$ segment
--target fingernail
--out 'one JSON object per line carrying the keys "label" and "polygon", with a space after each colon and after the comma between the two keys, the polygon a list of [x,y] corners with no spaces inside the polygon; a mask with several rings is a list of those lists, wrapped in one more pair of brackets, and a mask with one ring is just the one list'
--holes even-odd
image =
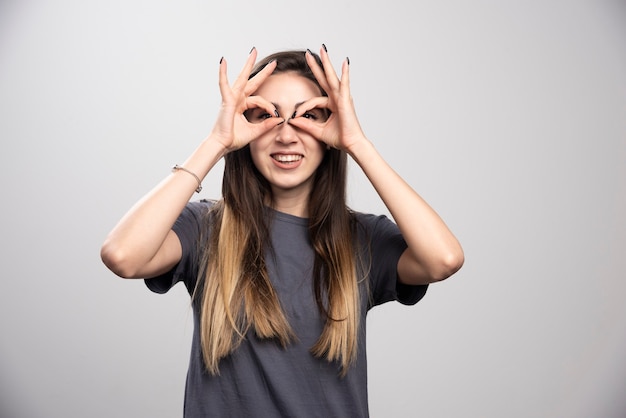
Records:
{"label": "fingernail", "polygon": [[249,54],[251,54],[255,49],[255,47],[253,46],[250,51]]}
{"label": "fingernail", "polygon": [[349,57],[346,57],[347,64],[350,65],[350,61]]}
{"label": "fingernail", "polygon": [[282,121],[275,125],[278,126],[279,126],[285,123],[285,119],[282,120]]}
{"label": "fingernail", "polygon": [[270,65],[275,61],[276,61],[275,59],[271,59],[270,61],[263,65],[263,69]]}
{"label": "fingernail", "polygon": [[275,109],[274,113],[276,117],[279,117],[279,112]]}
{"label": "fingernail", "polygon": [[224,57],[222,56],[219,61],[220,65],[223,61]]}
{"label": "fingernail", "polygon": [[323,42],[322,46],[325,52],[329,52],[328,51],[326,46]]}
{"label": "fingernail", "polygon": [[292,115],[291,117],[292,119],[296,117],[296,115],[297,111],[295,111]]}
{"label": "fingernail", "polygon": [[312,51],[311,50],[307,48],[306,52],[311,55],[312,55]]}

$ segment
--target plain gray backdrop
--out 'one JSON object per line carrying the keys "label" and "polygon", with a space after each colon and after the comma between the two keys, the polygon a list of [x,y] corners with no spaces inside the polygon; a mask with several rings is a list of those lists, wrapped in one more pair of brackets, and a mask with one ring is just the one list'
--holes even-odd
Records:
{"label": "plain gray backdrop", "polygon": [[[622,0],[525,1],[391,1],[323,0],[308,2],[117,0],[3,0],[0,4],[0,89],[2,284],[0,295],[0,416],[9,418],[128,417],[180,417],[192,327],[188,297],[182,285],[163,296],[150,293],[142,282],[117,279],[100,261],[99,249],[107,233],[131,205],[186,158],[211,129],[220,102],[217,80],[219,58],[226,57],[232,82],[253,45],[262,56],[285,48],[318,48],[325,42],[336,68],[349,55],[353,95],[364,130],[391,165],[441,214],[466,249],[466,264],[453,278],[432,286],[424,300],[412,308],[391,303],[374,309],[368,317],[369,388],[371,416],[449,418],[626,417],[626,222],[626,7]],[[354,210],[388,213],[358,167],[351,164],[349,201]],[[205,190],[195,198],[220,196],[221,165],[204,180]]]}

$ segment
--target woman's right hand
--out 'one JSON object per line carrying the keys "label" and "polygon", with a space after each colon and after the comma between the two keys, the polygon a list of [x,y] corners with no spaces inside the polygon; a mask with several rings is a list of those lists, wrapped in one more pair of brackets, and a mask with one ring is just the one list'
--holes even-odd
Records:
{"label": "woman's right hand", "polygon": [[[252,95],[272,73],[276,66],[276,62],[271,62],[253,77],[249,79],[257,57],[257,49],[253,48],[242,70],[232,86],[228,83],[226,59],[220,60],[219,86],[222,99],[221,108],[216,122],[209,138],[218,141],[224,148],[228,152],[236,150],[245,146],[255,139],[285,121],[278,117],[278,113],[274,105],[261,97]],[[243,113],[252,108],[262,108],[270,117],[260,122],[250,122]]]}

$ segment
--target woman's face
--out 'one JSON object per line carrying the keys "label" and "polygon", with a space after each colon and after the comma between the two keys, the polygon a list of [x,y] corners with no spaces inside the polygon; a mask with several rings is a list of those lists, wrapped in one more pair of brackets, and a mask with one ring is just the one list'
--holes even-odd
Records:
{"label": "woman's face", "polygon": [[[324,156],[326,149],[325,144],[317,140],[309,134],[285,122],[250,143],[250,149],[253,162],[257,168],[270,184],[275,198],[283,196],[302,197],[308,197],[311,188],[313,176]],[[302,103],[312,98],[321,96],[319,88],[312,81],[293,72],[287,72],[270,76],[260,87],[255,94],[274,104],[281,118],[288,120]],[[275,116],[267,114],[265,110],[258,108],[247,111],[247,118],[252,122],[259,122],[265,118]],[[327,118],[322,109],[314,109],[302,116],[322,122]]]}

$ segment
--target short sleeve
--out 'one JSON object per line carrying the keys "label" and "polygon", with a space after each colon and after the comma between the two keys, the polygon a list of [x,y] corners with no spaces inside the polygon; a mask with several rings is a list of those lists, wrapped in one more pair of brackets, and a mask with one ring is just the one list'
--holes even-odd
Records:
{"label": "short sleeve", "polygon": [[188,203],[183,210],[173,225],[172,229],[179,239],[181,244],[182,252],[181,260],[169,271],[159,276],[152,278],[146,278],[144,281],[147,287],[152,291],[156,293],[166,293],[176,284],[180,281],[184,282],[188,290],[193,290],[198,272],[198,265],[199,255],[198,251],[201,232],[206,214],[211,204],[208,200],[202,200]]}
{"label": "short sleeve", "polygon": [[359,235],[362,251],[362,257],[369,265],[365,267],[368,274],[370,289],[370,308],[391,301],[397,301],[405,305],[413,305],[420,301],[426,293],[428,285],[406,285],[398,282],[397,267],[398,262],[407,245],[397,225],[384,215],[373,215],[359,214],[357,218],[360,230]]}

